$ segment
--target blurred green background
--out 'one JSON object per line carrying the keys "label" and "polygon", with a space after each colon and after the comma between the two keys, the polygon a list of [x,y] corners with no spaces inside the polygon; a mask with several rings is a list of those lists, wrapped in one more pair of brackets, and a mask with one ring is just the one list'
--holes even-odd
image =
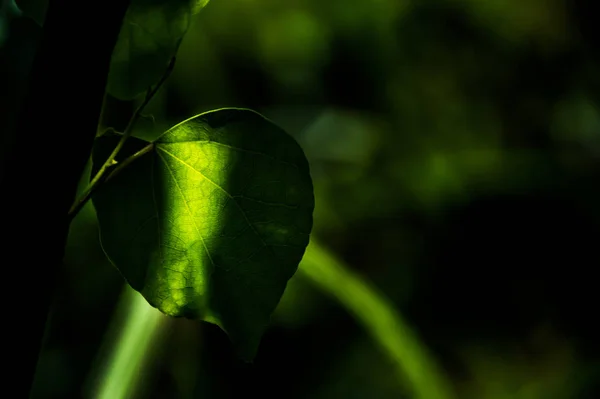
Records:
{"label": "blurred green background", "polygon": [[[292,279],[252,366],[236,361],[226,335],[211,324],[164,318],[127,288],[101,251],[93,208],[89,204],[72,224],[64,269],[37,374],[33,398],[245,398],[249,397],[374,399],[427,397],[426,387],[446,378],[454,397],[468,399],[600,399],[599,324],[595,273],[600,233],[600,77],[600,46],[594,2],[582,0],[425,0],[410,2],[399,0],[212,0],[195,20],[180,49],[175,70],[151,106],[137,133],[151,138],[177,122],[204,111],[227,106],[253,108],[279,124],[298,140],[310,161],[316,192],[314,239],[320,246]],[[439,369],[439,378],[421,372],[417,365],[425,358]],[[132,104],[118,104],[117,109],[130,110]],[[338,267],[341,274],[325,275]]]}

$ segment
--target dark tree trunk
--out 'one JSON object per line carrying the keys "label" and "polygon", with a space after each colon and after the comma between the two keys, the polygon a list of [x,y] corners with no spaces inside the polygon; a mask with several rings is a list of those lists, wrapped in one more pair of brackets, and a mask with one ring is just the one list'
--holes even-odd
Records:
{"label": "dark tree trunk", "polygon": [[42,38],[37,51],[29,81],[29,86],[15,131],[2,134],[14,134],[11,149],[0,177],[0,211],[2,215],[0,247],[2,251],[0,259],[2,286],[3,337],[5,370],[2,375],[11,391],[10,396],[17,398],[28,397],[32,383],[56,280],[62,261],[69,227],[67,213],[76,193],[76,189],[92,148],[105,89],[110,59],[129,0],[112,0],[90,3],[73,0],[50,0]]}

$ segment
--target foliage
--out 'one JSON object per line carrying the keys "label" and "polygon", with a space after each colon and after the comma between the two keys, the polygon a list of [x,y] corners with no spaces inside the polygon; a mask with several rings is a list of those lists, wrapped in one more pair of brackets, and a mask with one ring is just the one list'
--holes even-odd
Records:
{"label": "foliage", "polygon": [[[589,266],[598,232],[587,225],[598,225],[599,86],[595,11],[589,1],[480,2],[471,0],[411,2],[384,0],[378,2],[233,0],[211,2],[187,28],[182,40],[159,31],[165,46],[160,59],[137,74],[148,82],[132,89],[124,67],[109,91],[123,100],[125,120],[143,99],[136,95],[155,85],[177,47],[177,66],[162,90],[156,92],[130,131],[107,118],[104,125],[124,133],[107,132],[97,140],[94,173],[125,134],[128,138],[72,224],[60,297],[55,305],[47,345],[41,356],[36,398],[77,397],[86,377],[105,387],[105,398],[133,398],[125,389],[134,384],[147,397],[200,397],[281,396],[281,386],[289,398],[404,398],[445,394],[467,399],[522,398],[597,398],[597,329],[593,320],[596,287]],[[251,368],[241,367],[229,352],[231,345],[217,326],[164,316],[141,304],[142,296],[130,293],[126,304],[114,301],[125,279],[137,274],[111,255],[127,256],[127,251],[109,250],[104,223],[122,224],[149,204],[142,198],[135,204],[129,194],[103,208],[100,203],[116,185],[129,192],[141,184],[126,177],[151,158],[160,159],[153,140],[189,116],[231,105],[259,110],[296,139],[309,159],[317,206],[311,242],[295,275],[290,279]],[[4,75],[25,74],[28,53],[11,32],[7,37],[16,66],[0,63]],[[11,91],[3,90],[2,125],[13,112],[10,99],[24,90],[11,78]],[[104,333],[110,317],[127,339]],[[98,221],[104,248],[117,267],[111,267],[97,241]],[[133,297],[139,299],[130,314],[121,314]],[[90,360],[97,355],[108,355],[101,368]],[[66,128],[70,100],[64,100]],[[565,202],[546,201],[557,196],[568,198]],[[84,177],[83,198],[91,178]],[[86,397],[100,397],[86,389]]]}
{"label": "foliage", "polygon": [[112,57],[107,92],[120,99],[131,99],[142,93],[151,85],[160,79],[168,62],[175,54],[191,22],[192,15],[198,12],[207,4],[209,0],[133,0],[123,22],[123,26]]}
{"label": "foliage", "polygon": [[[132,99],[143,93],[150,86],[156,83],[161,77],[171,58],[175,55],[182,40],[190,25],[192,16],[200,11],[210,0],[176,0],[172,1],[158,0],[132,0],[122,25],[121,31],[112,56],[107,88],[108,93],[120,99]],[[49,0],[24,0],[19,2],[19,6],[24,13],[32,18],[42,27]]]}
{"label": "foliage", "polygon": [[[203,319],[216,323],[228,332],[244,359],[253,359],[261,337],[288,281],[294,273],[308,243],[314,205],[310,175],[304,154],[295,141],[278,127],[255,112],[241,109],[223,109],[202,114],[174,126],[152,143],[131,137],[116,161],[117,165],[133,155],[137,158],[93,197],[100,227],[103,249],[132,287],[143,294],[150,303],[168,315]],[[106,135],[97,139],[93,156],[95,175],[123,136]]]}
{"label": "foliage", "polygon": [[[97,137],[93,152],[93,172],[89,187],[73,205],[70,214],[72,219],[93,194],[101,231],[103,248],[129,284],[153,305],[168,315],[206,320],[219,325],[231,338],[240,357],[251,362],[256,354],[261,337],[289,279],[293,276],[308,244],[314,206],[312,183],[306,158],[297,143],[280,128],[253,110],[228,108],[205,113],[177,124],[151,143],[130,137],[145,107],[174,68],[174,57],[192,18],[209,0],[133,0],[128,9],[112,56],[106,94],[128,101],[147,90],[145,100],[132,117],[125,133]],[[41,24],[48,4],[38,1],[22,3],[23,10]]]}

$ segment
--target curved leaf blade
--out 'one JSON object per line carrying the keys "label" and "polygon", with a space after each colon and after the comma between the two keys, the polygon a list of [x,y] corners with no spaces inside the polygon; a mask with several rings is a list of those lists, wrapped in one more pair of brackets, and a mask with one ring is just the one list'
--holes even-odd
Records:
{"label": "curved leaf blade", "polygon": [[132,0],[124,20],[122,28],[112,56],[107,86],[107,91],[113,96],[122,100],[131,100],[159,81],[165,70],[171,58],[175,55],[191,21],[192,15],[198,12],[207,4],[209,0]]}
{"label": "curved leaf blade", "polygon": [[[288,281],[294,274],[308,244],[314,206],[314,197],[308,164],[300,146],[281,129],[254,111],[242,109],[222,109],[199,115],[173,127],[153,143],[153,148],[109,181],[93,198],[100,226],[102,245],[107,255],[134,289],[142,293],[149,303],[168,315],[202,319],[217,324],[228,333],[240,356],[245,359],[253,359],[263,333]],[[99,138],[93,155],[96,170],[119,140],[117,136],[104,136]],[[123,151],[121,160],[150,144],[132,137]]]}
{"label": "curved leaf blade", "polygon": [[[197,13],[208,4],[209,0],[132,0],[125,16],[117,42],[113,51],[107,85],[107,92],[119,100],[130,100],[136,97],[158,82],[164,73],[172,57],[176,55],[180,44],[189,27],[193,15]],[[48,0],[22,0],[18,2],[19,10],[42,26],[48,6]]]}

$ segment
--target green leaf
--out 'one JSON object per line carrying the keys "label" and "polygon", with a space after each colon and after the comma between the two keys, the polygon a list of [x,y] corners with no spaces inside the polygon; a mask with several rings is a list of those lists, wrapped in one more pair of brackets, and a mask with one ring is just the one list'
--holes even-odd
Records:
{"label": "green leaf", "polygon": [[[96,193],[92,200],[97,212],[104,251],[132,287],[143,294],[149,303],[168,315],[202,319],[217,324],[227,332],[241,357],[247,360],[254,358],[261,337],[288,281],[295,272],[309,241],[314,207],[313,189],[307,161],[300,146],[281,129],[256,112],[243,109],[222,109],[202,114],[176,125],[151,144],[135,138],[129,139],[117,161],[122,160],[149,145],[151,149],[125,168]],[[94,171],[98,170],[120,137],[114,135],[98,137],[93,154]]]}
{"label": "green leaf", "polygon": [[[112,56],[107,86],[107,91],[115,97],[121,100],[130,100],[136,97],[158,82],[164,73],[171,58],[175,56],[182,40],[189,27],[193,15],[197,13],[208,4],[209,0],[131,0],[123,25]],[[21,0],[17,4],[24,14],[32,18],[42,27],[49,0]]]}
{"label": "green leaf", "polygon": [[161,78],[171,58],[175,55],[184,36],[187,31],[194,13],[198,12],[207,4],[209,0],[133,0],[127,12],[117,43],[113,52],[107,86],[107,91],[113,96],[122,100],[129,100],[144,92]]}

